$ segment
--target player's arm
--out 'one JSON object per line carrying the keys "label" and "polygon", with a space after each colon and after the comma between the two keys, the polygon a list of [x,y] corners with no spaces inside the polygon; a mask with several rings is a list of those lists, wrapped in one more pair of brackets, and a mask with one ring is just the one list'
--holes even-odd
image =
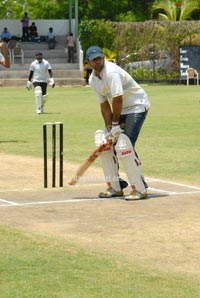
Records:
{"label": "player's arm", "polygon": [[114,97],[112,103],[113,116],[112,117],[112,122],[116,124],[116,126],[119,122],[120,117],[122,108],[122,95],[116,97]]}
{"label": "player's arm", "polygon": [[28,80],[31,81],[33,76],[33,71],[30,71]]}
{"label": "player's arm", "polygon": [[29,92],[32,88],[32,80],[31,82],[33,75],[33,71],[30,71],[27,83],[26,82],[26,87]]}
{"label": "player's arm", "polygon": [[112,113],[110,105],[107,100],[105,102],[101,103],[100,107],[101,109],[101,113],[103,117],[105,123],[105,127],[108,129],[111,129],[112,125]]}
{"label": "player's arm", "polygon": [[51,69],[48,69],[49,74],[50,78],[53,78],[53,73]]}
{"label": "player's arm", "polygon": [[48,69],[49,75],[50,77],[49,82],[49,86],[53,88],[55,87],[55,81],[54,83],[53,73],[51,69]]}
{"label": "player's arm", "polygon": [[0,65],[1,63],[4,67],[9,68],[10,66],[10,61],[8,49],[7,49],[5,44],[2,42],[0,42],[0,50],[4,58],[4,59],[0,61]]}

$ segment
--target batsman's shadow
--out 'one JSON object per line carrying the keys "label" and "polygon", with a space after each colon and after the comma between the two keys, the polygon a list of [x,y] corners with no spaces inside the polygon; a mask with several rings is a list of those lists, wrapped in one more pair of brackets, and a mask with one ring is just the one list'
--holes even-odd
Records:
{"label": "batsman's shadow", "polygon": [[90,201],[95,200],[122,200],[127,202],[130,201],[143,201],[151,199],[156,198],[168,197],[170,195],[168,194],[156,194],[150,193],[152,194],[148,194],[148,197],[143,199],[139,199],[127,200],[123,197],[109,198],[98,198],[98,196],[94,197],[74,197],[71,199],[76,200],[89,200],[87,201],[92,200]]}

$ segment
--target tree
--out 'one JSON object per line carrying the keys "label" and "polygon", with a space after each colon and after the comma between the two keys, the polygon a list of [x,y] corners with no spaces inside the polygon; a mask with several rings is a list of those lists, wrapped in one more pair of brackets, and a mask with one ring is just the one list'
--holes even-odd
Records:
{"label": "tree", "polygon": [[200,0],[181,0],[183,1],[178,0],[174,1],[175,0],[156,0],[153,4],[151,8],[152,14],[154,16],[158,16],[159,19],[162,20],[178,21],[190,19],[191,18],[193,13],[197,11],[200,11]]}
{"label": "tree", "polygon": [[[102,0],[79,0],[79,21],[85,20],[96,19],[101,19],[113,21],[123,21],[127,22],[134,21],[144,21],[149,19],[150,15],[149,9],[153,2],[153,0],[114,0],[104,0],[102,3]],[[0,19],[17,19],[21,18],[22,14],[26,11],[28,12],[30,18],[37,19],[67,19],[69,16],[69,0],[51,0],[47,1],[35,0],[0,0]],[[71,1],[72,7],[73,16],[74,18],[75,4],[75,0]]]}
{"label": "tree", "polygon": [[11,0],[3,0],[5,1],[0,1],[0,18],[3,19],[20,19],[24,12],[27,11],[30,18],[35,19],[64,19],[68,18],[68,0],[53,0],[49,1],[33,0],[19,0],[15,1]]}

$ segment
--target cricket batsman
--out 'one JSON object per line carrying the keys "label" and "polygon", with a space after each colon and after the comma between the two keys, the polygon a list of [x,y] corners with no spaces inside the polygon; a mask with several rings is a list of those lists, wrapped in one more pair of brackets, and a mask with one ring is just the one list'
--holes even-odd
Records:
{"label": "cricket batsman", "polygon": [[32,88],[32,84],[34,87],[35,98],[36,110],[36,114],[40,114],[44,112],[44,106],[47,101],[48,97],[47,90],[47,86],[48,82],[47,77],[47,73],[48,71],[50,77],[49,82],[49,86],[53,88],[54,88],[55,84],[52,71],[51,66],[49,62],[43,58],[43,54],[41,52],[37,52],[35,55],[35,60],[31,63],[30,67],[30,71],[26,87],[29,92]]}
{"label": "cricket batsman", "polygon": [[[100,109],[105,125],[105,130],[97,130],[95,134],[95,142],[96,146],[106,143],[109,138],[112,138],[113,146],[106,146],[104,151],[99,156],[107,185],[107,190],[104,192],[100,192],[99,197],[103,198],[122,197],[124,194],[123,189],[127,186],[120,180],[118,171],[119,171],[118,159],[121,161],[127,176],[131,189],[130,194],[123,197],[127,200],[143,199],[147,198],[147,185],[141,173],[141,163],[135,151],[135,144],[138,138],[140,131],[145,120],[150,106],[150,102],[146,93],[136,81],[123,69],[114,63],[106,60],[102,51],[98,46],[90,46],[86,52],[86,58],[88,63],[93,70],[89,79],[89,83],[95,94],[97,99],[100,104]],[[124,128],[122,129],[120,124],[124,124]]]}

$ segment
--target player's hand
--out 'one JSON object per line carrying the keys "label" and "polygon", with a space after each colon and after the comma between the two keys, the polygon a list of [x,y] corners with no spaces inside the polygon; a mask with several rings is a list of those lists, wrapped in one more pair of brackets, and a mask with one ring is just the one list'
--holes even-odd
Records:
{"label": "player's hand", "polygon": [[49,81],[49,86],[53,88],[55,87],[55,83],[53,78],[50,78]]}
{"label": "player's hand", "polygon": [[115,125],[114,127],[113,125],[108,138],[112,140],[114,141],[112,142],[116,142],[118,140],[119,136],[123,131],[120,126],[121,125]]}
{"label": "player's hand", "polygon": [[26,87],[29,92],[32,88],[32,82],[31,81],[27,81]]}
{"label": "player's hand", "polygon": [[107,141],[105,133],[103,130],[97,130],[95,133],[95,144],[97,147],[103,145],[107,144]]}

